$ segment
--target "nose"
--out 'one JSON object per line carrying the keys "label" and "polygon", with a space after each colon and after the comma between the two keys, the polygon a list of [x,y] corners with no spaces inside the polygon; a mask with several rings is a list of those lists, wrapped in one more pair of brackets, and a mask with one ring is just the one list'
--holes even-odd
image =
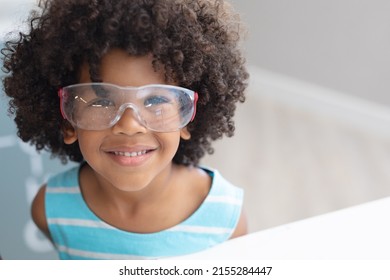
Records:
{"label": "nose", "polygon": [[119,115],[119,120],[116,122],[112,128],[113,133],[117,134],[121,134],[132,135],[139,133],[146,133],[147,129],[142,123],[138,113],[135,108],[131,106],[127,106],[124,109],[117,113],[121,115]]}

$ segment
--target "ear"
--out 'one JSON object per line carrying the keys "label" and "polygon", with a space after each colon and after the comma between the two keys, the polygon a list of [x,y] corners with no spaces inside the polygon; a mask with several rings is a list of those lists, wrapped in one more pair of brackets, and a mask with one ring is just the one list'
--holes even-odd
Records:
{"label": "ear", "polygon": [[77,133],[73,126],[67,122],[62,125],[62,132],[65,145],[66,144],[72,144],[76,142],[77,140]]}
{"label": "ear", "polygon": [[191,134],[188,130],[187,127],[185,127],[180,130],[180,134],[181,138],[185,140],[189,140],[191,138]]}

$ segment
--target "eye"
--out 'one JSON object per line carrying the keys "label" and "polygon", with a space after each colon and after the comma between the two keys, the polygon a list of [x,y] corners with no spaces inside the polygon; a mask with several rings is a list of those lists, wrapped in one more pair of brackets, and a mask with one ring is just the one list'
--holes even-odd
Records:
{"label": "eye", "polygon": [[146,108],[154,106],[166,104],[171,103],[171,100],[168,98],[164,96],[150,96],[152,97],[148,97],[144,102],[144,105]]}
{"label": "eye", "polygon": [[107,97],[109,95],[110,91],[110,89],[106,87],[108,86],[98,85],[96,84],[92,86],[92,88],[96,96],[101,97]]}

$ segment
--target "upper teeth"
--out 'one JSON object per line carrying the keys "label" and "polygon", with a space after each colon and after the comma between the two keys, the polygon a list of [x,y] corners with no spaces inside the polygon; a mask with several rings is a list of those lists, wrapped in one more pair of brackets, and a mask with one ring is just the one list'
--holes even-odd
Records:
{"label": "upper teeth", "polygon": [[146,150],[142,151],[136,152],[115,152],[114,151],[115,155],[120,156],[133,157],[140,156],[146,154]]}

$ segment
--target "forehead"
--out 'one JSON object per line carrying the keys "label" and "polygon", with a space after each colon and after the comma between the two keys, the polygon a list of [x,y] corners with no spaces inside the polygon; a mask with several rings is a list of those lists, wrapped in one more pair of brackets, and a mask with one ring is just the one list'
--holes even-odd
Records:
{"label": "forehead", "polygon": [[[121,86],[141,86],[149,84],[166,84],[165,77],[165,73],[162,66],[157,71],[153,66],[153,59],[152,55],[138,56],[133,56],[120,49],[112,49],[105,54],[102,58],[99,71],[100,77],[103,82],[115,84]],[[80,83],[86,83],[91,82],[89,65],[86,62],[82,64],[80,74]]]}

